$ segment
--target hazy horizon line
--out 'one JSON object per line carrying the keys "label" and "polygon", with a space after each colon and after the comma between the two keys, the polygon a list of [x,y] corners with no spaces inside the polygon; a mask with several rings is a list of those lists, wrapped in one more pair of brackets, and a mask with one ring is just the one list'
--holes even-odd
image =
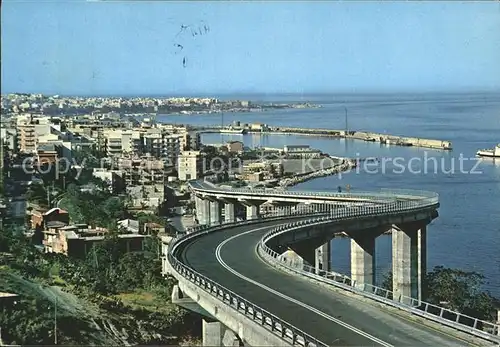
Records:
{"label": "hazy horizon line", "polygon": [[216,98],[220,96],[317,96],[325,96],[344,95],[353,96],[357,95],[361,96],[380,95],[429,95],[433,94],[438,95],[460,95],[469,94],[473,95],[490,94],[500,94],[500,90],[484,89],[486,90],[471,89],[469,90],[450,90],[448,91],[442,90],[388,91],[371,91],[365,90],[361,91],[341,91],[281,92],[233,91],[235,92],[218,92],[214,91],[213,93],[188,91],[184,92],[147,93],[129,93],[125,94],[115,93],[97,93],[93,94],[89,93],[76,94],[72,93],[55,93],[33,92],[5,92],[0,95],[5,96],[11,94],[41,94],[45,96],[80,97],[121,97],[126,98],[147,97],[154,98],[177,97],[201,97]]}

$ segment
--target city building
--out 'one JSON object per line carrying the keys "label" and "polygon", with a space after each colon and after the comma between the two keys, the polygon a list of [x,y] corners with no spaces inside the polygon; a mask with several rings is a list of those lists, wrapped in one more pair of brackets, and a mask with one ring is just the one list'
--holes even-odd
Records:
{"label": "city building", "polygon": [[[143,139],[144,143],[143,145],[144,153],[149,154],[156,158],[161,158],[163,154],[163,136],[159,130],[156,132],[149,132],[144,134]],[[157,130],[156,128],[151,130]]]}
{"label": "city building", "polygon": [[51,165],[57,162],[58,158],[60,157],[60,153],[62,152],[60,147],[59,147],[54,144],[46,143],[48,144],[38,144],[36,154],[37,152],[36,165],[40,167],[48,165]]}
{"label": "city building", "polygon": [[195,151],[199,150],[201,142],[200,138],[200,134],[197,132],[191,132],[187,131],[182,134],[181,143],[181,147],[183,151],[189,151],[187,150]]}
{"label": "city building", "polygon": [[181,136],[178,134],[169,134],[167,135],[163,135],[162,142],[162,153],[161,157],[167,161],[167,165],[171,165],[175,167],[177,164],[178,158],[182,150],[181,140]]}
{"label": "city building", "polygon": [[[107,229],[98,227],[92,228],[85,224],[72,225],[59,227],[59,226],[50,227],[43,231],[44,238],[42,242],[46,253],[60,253],[72,257],[84,259],[94,245],[103,241],[108,231]],[[117,234],[120,246],[127,252],[134,252],[143,251],[145,240],[151,236],[135,233]]]}
{"label": "city building", "polygon": [[35,117],[31,114],[18,116],[16,123],[17,131],[18,132],[19,148],[20,152],[25,153],[35,153],[38,139],[39,136],[47,135],[59,131],[60,133],[60,124],[56,124],[52,123],[52,119],[48,117]]}
{"label": "city building", "polygon": [[285,145],[283,149],[284,154],[288,157],[301,158],[316,158],[321,157],[322,152],[320,150],[311,148],[310,147],[309,145]]}
{"label": "city building", "polygon": [[126,154],[141,153],[143,145],[143,133],[135,130],[122,130],[124,129],[114,130],[107,129],[103,131],[104,145],[106,155],[110,157],[117,157]]}
{"label": "city building", "polygon": [[149,222],[144,224],[144,233],[148,235],[157,235],[164,234],[165,232],[165,227],[157,223]]}
{"label": "city building", "polygon": [[122,176],[126,184],[130,186],[133,185],[141,185],[164,184],[167,176],[173,171],[174,167],[168,165],[168,162],[158,159],[149,155],[145,155],[143,156],[131,156],[119,158],[117,162],[117,169],[122,172]]}
{"label": "city building", "polygon": [[183,181],[195,179],[201,177],[203,169],[203,157],[200,151],[185,151],[180,154],[178,165],[178,175],[179,179]]}
{"label": "city building", "polygon": [[244,146],[243,142],[239,141],[229,141],[227,144],[227,148],[229,152],[234,153],[240,153],[244,151]]}
{"label": "city building", "polygon": [[[7,309],[5,310],[10,310],[17,302],[20,298],[18,294],[7,292],[0,292],[0,310]],[[0,343],[2,343],[1,336],[0,334]],[[2,346],[4,345],[3,343]]]}
{"label": "city building", "polygon": [[166,194],[165,186],[162,182],[158,184],[148,185],[128,185],[126,188],[126,192],[130,199],[129,203],[131,209],[146,210],[155,211],[160,208],[165,202],[167,197]]}
{"label": "city building", "polygon": [[126,219],[125,220],[121,220],[117,222],[118,227],[124,232],[129,233],[133,233],[138,234],[140,231],[140,224],[138,220]]}
{"label": "city building", "polygon": [[0,141],[2,146],[6,146],[11,152],[17,151],[18,147],[18,137],[17,130],[14,128],[6,128],[2,127],[1,129],[0,127]]}
{"label": "city building", "polygon": [[51,222],[56,222],[56,224],[64,226],[69,224],[69,213],[62,209],[56,207],[46,211],[40,210],[33,210],[31,213],[31,225],[32,229],[37,229],[42,230],[48,227]]}
{"label": "city building", "polygon": [[257,123],[253,123],[249,125],[249,129],[252,131],[258,131],[262,132],[270,130],[267,124]]}
{"label": "city building", "polygon": [[241,173],[236,176],[240,179],[249,181],[254,182],[259,182],[264,180],[268,180],[276,178],[283,176],[284,172],[284,165],[280,162],[252,162],[243,164]]}
{"label": "city building", "polygon": [[92,175],[97,178],[101,179],[109,185],[113,193],[117,193],[122,192],[126,185],[125,181],[123,177],[124,175],[121,170],[112,170],[105,168],[94,168]]}

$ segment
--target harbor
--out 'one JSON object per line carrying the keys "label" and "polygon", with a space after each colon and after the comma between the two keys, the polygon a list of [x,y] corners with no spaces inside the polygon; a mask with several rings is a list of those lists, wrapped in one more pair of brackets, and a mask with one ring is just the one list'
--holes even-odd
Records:
{"label": "harbor", "polygon": [[281,134],[284,135],[301,135],[320,137],[326,137],[344,139],[350,139],[371,142],[376,142],[392,146],[397,146],[418,147],[442,150],[452,150],[452,144],[450,141],[434,139],[420,138],[361,131],[328,129],[324,128],[309,128],[269,126],[265,124],[241,124],[239,121],[229,126],[210,126],[196,127],[196,130],[202,133],[242,134],[251,133]]}

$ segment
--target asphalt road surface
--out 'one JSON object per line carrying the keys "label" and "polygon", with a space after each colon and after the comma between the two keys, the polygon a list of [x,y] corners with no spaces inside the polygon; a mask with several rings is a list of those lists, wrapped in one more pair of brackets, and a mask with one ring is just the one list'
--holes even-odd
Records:
{"label": "asphalt road surface", "polygon": [[251,226],[244,226],[203,236],[188,245],[182,250],[181,257],[186,264],[206,276],[316,338],[331,346],[449,346],[468,345],[464,341],[402,317],[376,306],[314,284],[304,279],[277,270],[263,262],[257,255],[255,248],[261,237],[270,229],[273,222]]}

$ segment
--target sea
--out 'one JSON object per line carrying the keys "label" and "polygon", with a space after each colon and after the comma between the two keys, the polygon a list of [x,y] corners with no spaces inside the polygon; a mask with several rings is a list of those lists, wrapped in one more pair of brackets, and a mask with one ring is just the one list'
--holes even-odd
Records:
{"label": "sea", "polygon": [[[285,145],[306,144],[332,155],[356,158],[379,157],[379,164],[362,165],[356,170],[338,175],[314,179],[289,188],[295,190],[335,191],[350,184],[351,190],[410,189],[438,192],[440,199],[439,217],[428,226],[428,271],[437,265],[482,273],[485,277],[485,289],[500,298],[500,160],[475,158],[478,149],[493,148],[500,140],[500,93],[473,93],[441,94],[362,94],[270,95],[231,95],[224,98],[276,103],[309,102],[322,106],[318,108],[275,110],[262,112],[189,115],[159,115],[157,120],[166,123],[202,125],[228,125],[238,121],[242,123],[262,123],[274,126],[343,129],[452,141],[453,150],[449,151],[411,147],[402,147],[369,142],[299,135],[255,134],[203,134],[201,142],[215,144],[237,139],[250,147],[281,147]],[[378,284],[391,269],[391,237],[383,234],[376,241],[376,266]],[[337,238],[332,241],[332,266],[335,271],[350,274],[350,244],[348,238]]]}

